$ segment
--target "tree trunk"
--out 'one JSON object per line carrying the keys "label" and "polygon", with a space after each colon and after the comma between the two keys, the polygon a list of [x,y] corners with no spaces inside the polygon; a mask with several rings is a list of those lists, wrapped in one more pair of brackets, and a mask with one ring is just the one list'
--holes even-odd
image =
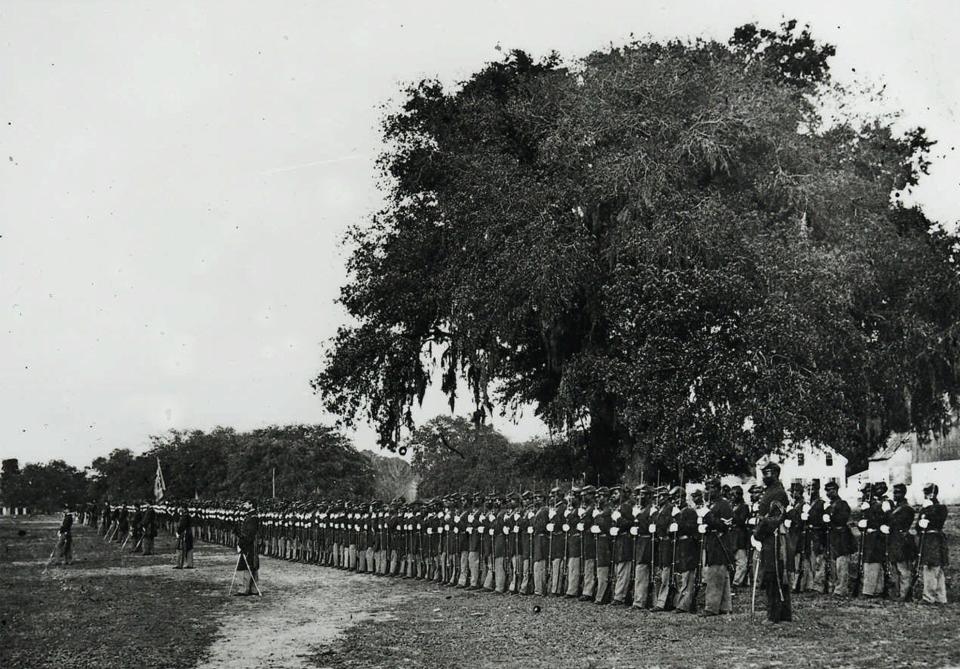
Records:
{"label": "tree trunk", "polygon": [[623,471],[623,462],[620,452],[620,439],[615,401],[611,395],[605,394],[596,400],[591,408],[591,420],[587,450],[587,457],[590,469],[587,483],[596,484],[598,477],[602,485],[618,484]]}

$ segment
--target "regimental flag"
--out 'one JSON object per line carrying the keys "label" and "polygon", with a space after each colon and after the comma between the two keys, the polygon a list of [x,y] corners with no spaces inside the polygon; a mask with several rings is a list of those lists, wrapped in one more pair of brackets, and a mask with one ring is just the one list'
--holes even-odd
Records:
{"label": "regimental flag", "polygon": [[162,500],[165,493],[166,488],[159,459],[157,456],[157,468],[155,476],[154,488],[155,500],[158,501]]}

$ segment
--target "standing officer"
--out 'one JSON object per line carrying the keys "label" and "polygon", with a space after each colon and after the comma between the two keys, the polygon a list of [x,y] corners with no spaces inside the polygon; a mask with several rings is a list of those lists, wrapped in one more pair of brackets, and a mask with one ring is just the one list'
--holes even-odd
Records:
{"label": "standing officer", "polygon": [[192,517],[187,507],[182,505],[176,529],[177,543],[178,561],[174,569],[193,569],[193,543],[194,539],[192,525]]}
{"label": "standing officer", "polygon": [[942,530],[948,514],[947,507],[938,501],[938,486],[929,482],[923,489],[924,499],[918,515],[917,530],[920,540],[920,561],[923,571],[923,589],[922,602],[926,604],[947,604],[947,598],[943,568],[948,564],[946,540]]}
{"label": "standing officer", "polygon": [[781,527],[788,502],[787,495],[779,479],[780,469],[778,464],[770,461],[761,470],[764,486],[764,492],[758,504],[756,528],[754,532],[755,548],[759,542],[759,562],[767,603],[767,621],[771,623],[788,622],[792,621],[791,595],[786,573],[789,560]]}
{"label": "standing officer", "polygon": [[246,589],[233,594],[239,596],[248,596],[254,594],[255,584],[258,578],[259,558],[257,540],[259,529],[259,522],[254,504],[248,501],[243,504],[244,517],[239,529],[237,540],[237,550],[239,557],[236,570],[241,573],[246,581]]}
{"label": "standing officer", "polygon": [[69,565],[72,561],[72,528],[74,517],[69,508],[65,506],[62,522],[57,534],[57,543],[56,548],[57,564],[62,564]]}

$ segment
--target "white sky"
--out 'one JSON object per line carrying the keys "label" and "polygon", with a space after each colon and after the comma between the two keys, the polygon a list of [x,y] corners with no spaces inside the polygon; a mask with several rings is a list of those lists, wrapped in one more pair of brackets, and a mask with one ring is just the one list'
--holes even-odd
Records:
{"label": "white sky", "polygon": [[[838,45],[834,75],[884,83],[908,124],[922,124],[939,140],[933,170],[919,195],[931,217],[956,220],[960,159],[951,148],[960,142],[960,82],[955,69],[960,3],[614,2],[322,2],[129,2],[4,0],[0,5],[0,290],[0,456],[36,462],[59,457],[80,467],[115,447],[145,448],[147,435],[171,428],[254,427],[268,423],[329,421],[307,384],[320,366],[323,348],[345,316],[333,302],[345,277],[342,233],[378,206],[373,161],[379,150],[380,105],[396,98],[403,83],[434,75],[454,83],[499,55],[494,46],[576,57],[630,35],[730,37],[733,27],[755,19],[773,28],[785,17],[811,23],[816,37]],[[518,440],[543,430],[528,417],[515,426],[499,418],[494,424]],[[421,418],[446,410],[442,396],[431,395]],[[369,427],[355,435],[359,447],[375,446]]]}

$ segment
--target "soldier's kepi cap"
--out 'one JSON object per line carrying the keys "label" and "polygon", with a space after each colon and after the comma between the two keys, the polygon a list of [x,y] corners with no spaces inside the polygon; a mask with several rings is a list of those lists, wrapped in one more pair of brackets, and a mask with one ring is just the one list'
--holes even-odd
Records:
{"label": "soldier's kepi cap", "polygon": [[929,493],[935,496],[938,495],[939,490],[937,485],[933,483],[928,483],[923,486],[923,493],[925,494]]}
{"label": "soldier's kepi cap", "polygon": [[779,476],[781,470],[779,464],[771,461],[764,465],[761,470],[762,473],[767,473],[769,472],[775,475]]}
{"label": "soldier's kepi cap", "polygon": [[581,494],[586,495],[592,495],[596,493],[596,488],[591,485],[585,485],[581,490]]}
{"label": "soldier's kepi cap", "polygon": [[887,490],[887,483],[884,481],[878,481],[873,484],[873,490],[875,494],[884,494]]}
{"label": "soldier's kepi cap", "polygon": [[839,487],[837,482],[833,481],[829,481],[825,484],[824,489],[827,490],[838,490]]}
{"label": "soldier's kepi cap", "polygon": [[902,483],[898,483],[893,486],[893,490],[896,494],[896,492],[900,492],[906,494],[907,490],[907,486]]}
{"label": "soldier's kepi cap", "polygon": [[763,492],[764,488],[760,485],[758,484],[754,484],[750,486],[749,491],[751,493],[759,493]]}

